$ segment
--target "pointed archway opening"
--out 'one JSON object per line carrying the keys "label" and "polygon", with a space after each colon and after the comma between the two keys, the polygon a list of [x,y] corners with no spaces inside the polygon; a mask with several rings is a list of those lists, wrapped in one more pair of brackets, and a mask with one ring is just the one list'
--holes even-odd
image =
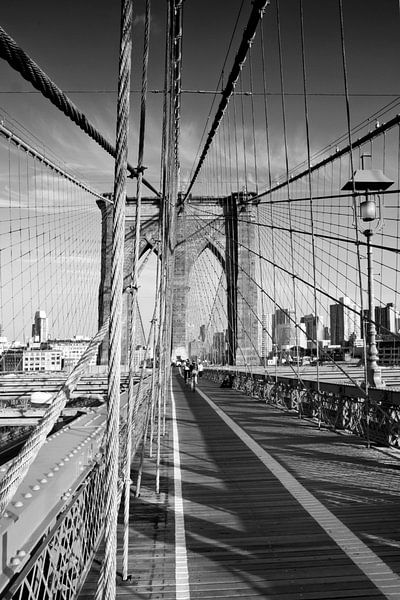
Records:
{"label": "pointed archway opening", "polygon": [[208,244],[195,260],[190,271],[188,285],[187,324],[187,333],[189,342],[188,349],[190,357],[196,360],[201,360],[213,364],[227,364],[227,331],[228,325],[227,302],[227,290],[224,259],[214,246]]}

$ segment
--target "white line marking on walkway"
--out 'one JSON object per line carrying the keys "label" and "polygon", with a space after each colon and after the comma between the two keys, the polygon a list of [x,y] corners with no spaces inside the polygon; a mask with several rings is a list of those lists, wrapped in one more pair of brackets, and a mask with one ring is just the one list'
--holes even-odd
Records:
{"label": "white line marking on walkway", "polygon": [[171,383],[171,399],[172,415],[173,437],[174,486],[174,502],[175,524],[175,566],[176,600],[190,600],[190,593],[188,567],[185,532],[184,516],[182,492],[182,484],[180,462],[179,438],[176,417],[176,405]]}
{"label": "white line marking on walkway", "polygon": [[202,391],[197,388],[198,392],[220,417],[262,462],[284,486],[287,490],[325,531],[381,592],[388,600],[400,600],[400,577],[395,573],[359,538],[331,512],[299,482],[275,459],[264,449]]}

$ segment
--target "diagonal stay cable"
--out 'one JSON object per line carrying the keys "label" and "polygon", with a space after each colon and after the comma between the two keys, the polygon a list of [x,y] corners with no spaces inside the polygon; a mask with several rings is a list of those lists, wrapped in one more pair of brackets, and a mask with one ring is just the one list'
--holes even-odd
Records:
{"label": "diagonal stay cable", "polygon": [[[87,118],[75,105],[68,97],[7,33],[4,29],[0,27],[0,57],[7,61],[9,65],[21,74],[23,78],[29,82],[47,98],[60,110],[77,125],[109,154],[115,158],[116,156],[116,148],[97,131]],[[150,190],[158,196],[161,195],[149,182],[143,179],[143,184]],[[132,177],[137,177],[138,173],[137,169],[128,163],[127,169]]]}
{"label": "diagonal stay cable", "polygon": [[219,105],[196,168],[184,197],[183,201],[186,200],[196,180],[214,137],[218,129],[228,104],[229,100],[232,95],[247,54],[255,35],[256,29],[270,0],[254,0],[252,11],[245,29],[239,49],[236,55],[234,63],[226,85],[222,93],[222,98]]}
{"label": "diagonal stay cable", "polygon": [[[242,0],[236,19],[236,20],[225,57],[222,67],[221,71],[216,88],[212,93],[214,97],[204,126],[202,135],[200,140],[199,145],[194,162],[191,171],[191,174],[196,163],[204,138],[206,134],[207,127],[210,120],[211,116],[217,96],[222,93],[219,89],[220,84],[223,85],[224,70],[226,65],[233,41],[234,36],[235,36],[240,16],[243,8],[244,0]],[[184,93],[183,89],[180,93]]]}

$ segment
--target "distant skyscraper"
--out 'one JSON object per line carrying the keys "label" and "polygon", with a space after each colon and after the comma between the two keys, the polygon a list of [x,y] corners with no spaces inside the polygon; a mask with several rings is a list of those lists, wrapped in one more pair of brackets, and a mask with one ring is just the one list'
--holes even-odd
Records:
{"label": "distant skyscraper", "polygon": [[289,309],[278,309],[275,313],[275,325],[274,332],[275,342],[279,350],[280,349],[287,349],[293,346],[296,346],[299,341],[299,336],[297,335],[295,323],[295,312]]}
{"label": "distant skyscraper", "polygon": [[34,322],[32,326],[32,336],[35,341],[39,342],[43,342],[47,341],[48,337],[48,322],[45,311],[41,310],[37,310],[35,314],[35,318]]}
{"label": "distant skyscraper", "polygon": [[[376,333],[382,336],[389,335],[392,333],[397,333],[399,328],[399,317],[398,312],[393,308],[393,303],[389,303],[384,306],[375,306],[375,317]],[[365,327],[367,326],[368,320],[368,309],[364,309],[364,315]],[[364,332],[362,327],[361,337],[364,337]]]}
{"label": "distant skyscraper", "polygon": [[396,313],[393,307],[393,303],[389,303],[385,306],[375,306],[375,316],[376,330],[377,334],[383,335],[387,335],[396,332]]}
{"label": "distant skyscraper", "polygon": [[272,350],[273,346],[273,338],[272,340],[273,332],[273,314],[263,314],[259,329],[259,355],[262,357],[267,357]]}
{"label": "distant skyscraper", "polygon": [[212,345],[213,362],[217,364],[225,364],[225,339],[226,337],[224,332],[217,332],[213,334],[213,347]]}
{"label": "distant skyscraper", "polygon": [[356,306],[348,297],[341,297],[339,300],[340,304],[330,305],[330,317],[331,339],[331,345],[341,345],[349,340],[350,336],[354,334],[356,338],[360,338],[360,331],[359,318],[355,311],[356,311]]}
{"label": "distant skyscraper", "polygon": [[316,317],[312,314],[302,316],[301,321],[304,327],[302,327],[305,332],[307,347],[308,349],[316,348],[317,341],[321,341],[324,337],[324,328],[322,318],[319,316]]}

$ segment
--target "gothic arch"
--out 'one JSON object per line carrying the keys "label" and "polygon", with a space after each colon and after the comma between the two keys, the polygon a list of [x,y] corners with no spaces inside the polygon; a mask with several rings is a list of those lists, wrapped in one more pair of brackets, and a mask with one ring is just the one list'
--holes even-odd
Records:
{"label": "gothic arch", "polygon": [[[243,198],[233,194],[232,196],[217,198],[190,198],[190,204],[201,206],[204,215],[204,206],[208,208],[202,231],[199,231],[199,216],[193,219],[184,208],[178,215],[177,238],[177,248],[175,254],[173,293],[173,348],[187,346],[188,342],[185,318],[187,306],[188,278],[192,267],[197,258],[204,250],[209,249],[220,263],[226,276],[227,294],[228,329],[227,335],[230,352],[228,359],[229,364],[259,364],[256,351],[258,333],[257,314],[257,287],[255,283],[254,255],[251,250],[255,239],[251,202],[243,203]],[[107,318],[110,308],[110,301],[112,206],[100,200],[98,204],[102,214],[102,253],[101,280],[99,292],[99,326]],[[158,198],[143,198],[142,203],[142,217],[140,255],[156,240],[159,234],[158,225],[160,202]],[[136,200],[128,198],[126,206],[126,256],[124,268],[124,277],[127,282],[131,272]],[[223,224],[217,237],[207,237],[206,229],[209,223],[219,217]],[[108,340],[105,339],[99,352],[100,364],[106,363]],[[126,361],[126,343],[123,343],[121,355],[122,362]],[[245,219],[238,219],[238,209],[248,214]],[[127,318],[127,309],[123,314]],[[123,323],[123,332],[127,328]]]}

